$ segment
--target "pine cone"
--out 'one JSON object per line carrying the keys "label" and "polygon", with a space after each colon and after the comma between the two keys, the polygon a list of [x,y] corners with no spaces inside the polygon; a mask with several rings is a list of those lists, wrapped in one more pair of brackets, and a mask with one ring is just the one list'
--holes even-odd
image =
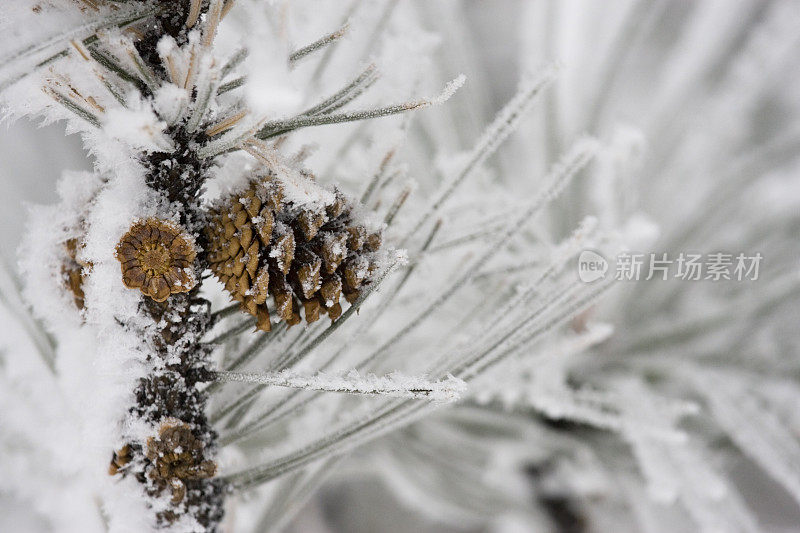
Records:
{"label": "pine cone", "polygon": [[175,225],[165,220],[149,219],[135,223],[121,239],[116,248],[116,257],[120,261],[124,285],[129,288],[137,288],[157,302],[164,302],[171,294],[191,291],[196,283],[192,267],[196,254],[192,238]]}
{"label": "pine cone", "polygon": [[380,231],[371,231],[355,217],[353,204],[337,190],[333,195],[334,200],[325,205],[313,204],[297,205],[285,199],[279,178],[269,175],[251,180],[246,190],[230,196],[211,209],[206,235],[209,241],[208,258],[211,269],[235,300],[241,302],[243,311],[257,317],[257,328],[267,332],[271,328],[267,300],[271,294],[278,317],[291,326],[300,322],[299,310],[302,305],[306,322],[317,321],[321,312],[335,321],[343,312],[339,299],[343,295],[351,304],[359,295],[361,290],[370,283],[377,266],[377,253],[382,241]]}

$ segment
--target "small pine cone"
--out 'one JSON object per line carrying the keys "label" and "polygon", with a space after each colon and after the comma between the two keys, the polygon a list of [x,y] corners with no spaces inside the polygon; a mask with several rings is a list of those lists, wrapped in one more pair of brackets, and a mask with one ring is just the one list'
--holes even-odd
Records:
{"label": "small pine cone", "polygon": [[148,438],[146,456],[153,466],[148,472],[148,477],[154,481],[162,490],[169,487],[172,494],[172,504],[179,504],[183,499],[186,492],[184,481],[210,478],[216,475],[217,467],[215,462],[204,458],[204,443],[193,434],[189,426],[176,419],[171,419],[161,425],[158,437]]}
{"label": "small pine cone", "polygon": [[134,224],[121,239],[116,248],[116,257],[120,261],[124,286],[133,289],[137,289],[157,302],[163,302],[172,294],[190,291],[197,283],[192,269],[196,254],[192,238],[177,226],[168,221],[156,219],[148,219]]}
{"label": "small pine cone", "polygon": [[327,314],[335,321],[342,313],[340,301],[342,294],[352,303],[370,282],[377,268],[376,253],[381,245],[381,231],[371,231],[355,217],[353,204],[337,190],[328,205],[314,204],[297,205],[285,199],[280,179],[269,175],[251,180],[247,189],[224,199],[211,210],[206,235],[208,239],[208,261],[211,269],[235,300],[240,302],[244,311],[256,317],[258,330],[269,331],[271,327],[267,301],[270,295],[278,317],[291,326],[300,322],[300,308],[309,323],[319,319],[320,314]]}

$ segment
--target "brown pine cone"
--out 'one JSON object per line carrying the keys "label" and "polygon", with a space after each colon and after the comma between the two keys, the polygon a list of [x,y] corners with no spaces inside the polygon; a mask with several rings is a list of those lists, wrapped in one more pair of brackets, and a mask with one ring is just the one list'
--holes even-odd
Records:
{"label": "brown pine cone", "polygon": [[329,315],[334,321],[343,313],[339,299],[343,295],[351,304],[369,283],[377,268],[377,255],[382,239],[380,230],[371,230],[355,216],[353,204],[337,190],[331,197],[335,198],[325,205],[313,204],[297,205],[284,197],[284,190],[278,178],[268,175],[252,179],[244,191],[227,197],[211,209],[206,235],[209,240],[208,259],[211,269],[235,300],[241,302],[243,310],[257,318],[257,328],[268,332],[271,327],[267,301],[270,294],[279,317],[290,325],[300,323],[300,306],[308,323],[318,320],[320,313]]}

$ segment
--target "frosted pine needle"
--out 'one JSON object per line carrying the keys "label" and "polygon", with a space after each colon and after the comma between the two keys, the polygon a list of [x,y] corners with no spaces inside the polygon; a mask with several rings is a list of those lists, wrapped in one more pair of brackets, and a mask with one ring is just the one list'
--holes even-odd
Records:
{"label": "frosted pine needle", "polygon": [[270,374],[241,373],[225,371],[216,371],[214,377],[221,382],[238,382],[321,391],[409,398],[444,403],[448,403],[458,400],[466,385],[463,381],[450,377],[444,381],[432,382],[424,378],[394,374],[388,376],[362,375],[355,371],[337,376],[323,374],[309,375],[296,374],[287,370]]}

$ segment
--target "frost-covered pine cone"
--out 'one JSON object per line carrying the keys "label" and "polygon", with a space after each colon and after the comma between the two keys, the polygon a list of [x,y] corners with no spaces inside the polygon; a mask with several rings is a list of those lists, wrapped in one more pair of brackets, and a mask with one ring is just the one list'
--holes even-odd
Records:
{"label": "frost-covered pine cone", "polygon": [[328,202],[296,205],[285,197],[282,181],[267,173],[251,180],[247,188],[222,200],[211,210],[206,232],[208,243],[208,260],[211,269],[234,299],[242,303],[242,309],[257,318],[257,329],[264,331],[272,330],[267,300],[271,294],[275,312],[280,319],[291,325],[299,323],[301,306],[308,324],[317,321],[321,313],[330,315],[331,320],[336,320],[343,313],[339,298],[343,295],[352,305],[377,271],[382,258],[376,255],[381,245],[381,228],[367,228],[364,217],[355,216],[353,204],[339,191],[327,194]]}

